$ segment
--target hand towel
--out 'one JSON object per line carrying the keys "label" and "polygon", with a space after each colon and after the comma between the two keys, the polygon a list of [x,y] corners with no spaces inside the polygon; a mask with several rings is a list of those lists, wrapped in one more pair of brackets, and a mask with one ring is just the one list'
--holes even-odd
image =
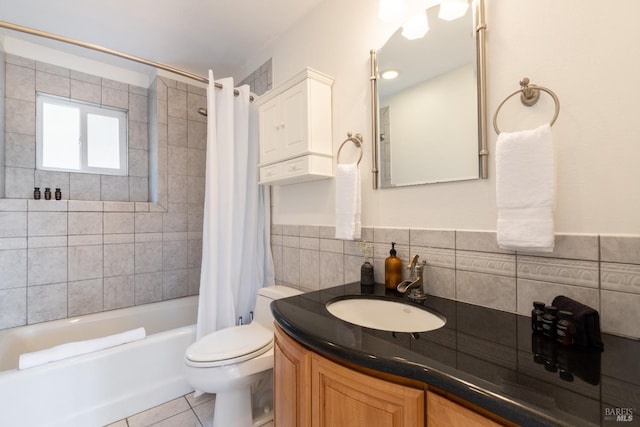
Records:
{"label": "hand towel", "polygon": [[19,358],[19,369],[24,369],[63,359],[96,351],[145,338],[146,334],[145,328],[141,327],[120,333],[99,338],[62,344],[54,347],[34,352],[22,354]]}
{"label": "hand towel", "polygon": [[336,173],[335,190],[336,226],[335,239],[353,240],[359,239],[361,235],[361,190],[359,169],[357,163],[350,163],[348,164],[338,164]]}
{"label": "hand towel", "polygon": [[555,157],[550,125],[546,124],[535,129],[517,132],[503,132],[499,134],[496,145],[496,197],[498,213],[497,230],[497,240],[500,247],[507,249],[541,252],[552,252],[554,245],[554,213],[556,193],[556,174]]}
{"label": "hand towel", "polygon": [[565,296],[556,296],[551,304],[561,310],[568,311],[573,313],[573,318],[576,328],[575,345],[583,347],[592,347],[603,351],[603,345],[601,335],[599,317],[598,311],[592,308]]}

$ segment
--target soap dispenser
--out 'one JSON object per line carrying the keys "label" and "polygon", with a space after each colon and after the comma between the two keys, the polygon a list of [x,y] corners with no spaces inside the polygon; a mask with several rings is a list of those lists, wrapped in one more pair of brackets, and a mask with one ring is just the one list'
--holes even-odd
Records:
{"label": "soap dispenser", "polygon": [[390,289],[396,290],[397,286],[402,280],[403,265],[401,261],[396,255],[395,242],[392,242],[392,248],[390,251],[390,256],[386,258],[385,263],[385,288]]}

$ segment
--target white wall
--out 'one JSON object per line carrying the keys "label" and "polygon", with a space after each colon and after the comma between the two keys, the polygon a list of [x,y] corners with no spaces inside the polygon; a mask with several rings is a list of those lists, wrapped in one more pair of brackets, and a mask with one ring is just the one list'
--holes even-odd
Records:
{"label": "white wall", "polygon": [[[6,52],[11,54],[86,73],[96,76],[103,77],[133,85],[148,88],[156,73],[154,69],[147,67],[145,72],[132,70],[107,63],[112,56],[78,48],[78,55],[66,52],[41,44],[34,43],[14,37],[0,35]],[[96,59],[79,55],[88,55]],[[143,66],[139,66],[140,71],[145,68]],[[107,59],[103,62],[98,58]]]}
{"label": "white wall", "polygon": [[[558,199],[556,215],[556,232],[640,234],[640,126],[640,104],[635,93],[637,78],[640,73],[640,52],[632,46],[640,37],[637,19],[640,14],[640,3],[636,0],[618,0],[614,6],[596,0],[526,0],[508,1],[486,0],[487,20],[488,106],[490,117],[505,96],[517,89],[520,78],[527,75],[533,83],[549,87],[558,94],[562,108],[553,132],[558,154]],[[376,0],[326,0],[260,55],[247,63],[246,72],[273,56],[274,86],[283,81],[307,65],[333,76],[335,80],[333,89],[334,153],[349,131],[365,134],[367,153],[361,165],[363,185],[363,226],[381,226],[494,230],[496,221],[494,153],[496,136],[492,129],[489,133],[490,179],[371,191],[370,136],[369,49],[379,49],[394,30],[378,21]],[[334,180],[326,180],[275,188],[273,223],[334,225]],[[553,103],[544,96],[536,107],[527,109],[516,102],[506,104],[499,115],[502,130],[524,129],[549,121],[553,111]]]}

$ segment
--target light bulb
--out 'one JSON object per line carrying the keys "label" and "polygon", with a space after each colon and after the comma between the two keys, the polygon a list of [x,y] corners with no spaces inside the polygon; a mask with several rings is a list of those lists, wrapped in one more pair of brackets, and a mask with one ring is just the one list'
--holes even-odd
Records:
{"label": "light bulb", "polygon": [[438,17],[443,20],[450,21],[460,18],[465,15],[469,7],[467,0],[443,0],[440,6],[439,13]]}
{"label": "light bulb", "polygon": [[397,20],[401,18],[404,10],[404,0],[380,0],[378,13],[378,17],[383,21],[389,23]]}
{"label": "light bulb", "polygon": [[409,40],[412,40],[422,38],[426,34],[429,29],[426,12],[424,10],[410,18],[403,26],[402,35]]}
{"label": "light bulb", "polygon": [[396,70],[386,70],[381,73],[381,78],[387,80],[389,80],[397,78],[399,76],[399,72]]}

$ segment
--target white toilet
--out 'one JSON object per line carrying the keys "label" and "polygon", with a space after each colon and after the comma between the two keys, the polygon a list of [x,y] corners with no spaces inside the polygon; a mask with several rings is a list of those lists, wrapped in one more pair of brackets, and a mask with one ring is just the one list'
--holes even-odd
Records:
{"label": "white toilet", "polygon": [[[204,392],[216,394],[213,427],[249,427],[253,425],[252,412],[251,387],[270,373],[273,366],[273,325],[274,319],[271,313],[270,304],[273,300],[300,294],[299,290],[282,286],[272,286],[259,289],[254,314],[254,320],[250,324],[222,329],[205,336],[188,347],[185,354],[185,379],[194,389]],[[260,422],[269,421],[263,417]]]}

